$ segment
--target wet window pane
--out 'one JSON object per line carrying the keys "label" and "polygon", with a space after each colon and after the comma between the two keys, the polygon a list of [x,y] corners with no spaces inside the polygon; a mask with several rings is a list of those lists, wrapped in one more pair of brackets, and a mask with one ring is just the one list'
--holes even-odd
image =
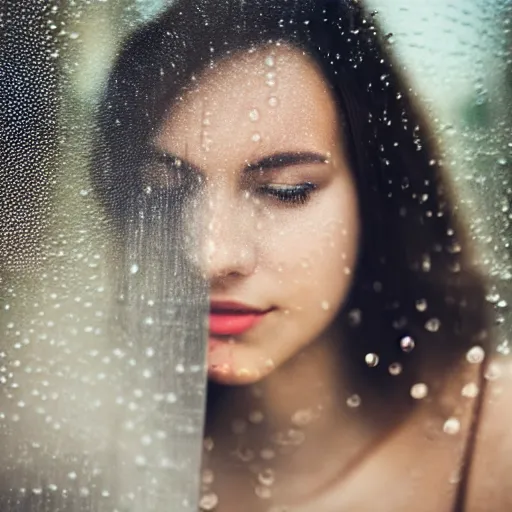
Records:
{"label": "wet window pane", "polygon": [[511,169],[510,6],[506,1],[306,0],[69,0],[44,2],[7,0],[0,7],[0,155],[2,164],[0,234],[1,337],[0,354],[0,509],[7,512],[186,511],[190,510],[299,512],[344,510],[509,511],[512,502],[506,476],[512,468],[509,408],[512,386],[509,358],[511,281],[510,222]]}

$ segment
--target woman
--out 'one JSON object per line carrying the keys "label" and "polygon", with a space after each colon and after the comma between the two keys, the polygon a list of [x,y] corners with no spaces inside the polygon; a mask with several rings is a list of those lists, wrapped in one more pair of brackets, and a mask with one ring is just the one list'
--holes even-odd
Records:
{"label": "woman", "polygon": [[[221,510],[467,510],[470,467],[482,386],[482,367],[489,335],[482,280],[471,264],[469,243],[457,217],[448,181],[432,136],[373,21],[356,0],[267,0],[210,2],[183,0],[129,38],[118,57],[98,112],[97,148],[92,173],[97,193],[114,225],[128,258],[134,258],[130,240],[136,233],[137,246],[152,241],[148,267],[156,280],[169,260],[178,261],[189,275],[205,278],[210,299],[208,355],[209,390],[204,461],[203,508]],[[182,285],[161,294],[180,293]]]}

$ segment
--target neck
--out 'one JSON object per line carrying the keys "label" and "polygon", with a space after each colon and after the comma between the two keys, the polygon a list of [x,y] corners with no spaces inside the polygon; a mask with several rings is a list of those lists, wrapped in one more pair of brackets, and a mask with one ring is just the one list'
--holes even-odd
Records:
{"label": "neck", "polygon": [[250,386],[224,388],[207,427],[207,434],[214,442],[214,449],[208,454],[206,464],[240,472],[240,467],[270,467],[285,480],[287,476],[303,489],[317,485],[310,482],[311,478],[328,480],[353,461],[374,436],[367,424],[363,422],[362,408],[371,405],[362,403],[358,407],[356,399],[347,401],[354,392],[343,378],[346,372],[340,366],[339,349],[336,345],[340,337],[326,336],[312,344],[284,366],[278,368],[261,382]]}

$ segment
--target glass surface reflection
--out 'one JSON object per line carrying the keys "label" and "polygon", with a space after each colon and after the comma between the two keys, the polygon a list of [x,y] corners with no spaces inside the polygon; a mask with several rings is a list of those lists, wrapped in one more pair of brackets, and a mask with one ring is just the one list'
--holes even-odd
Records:
{"label": "glass surface reflection", "polygon": [[0,351],[0,511],[5,512],[152,512],[200,510],[266,512],[364,510],[511,511],[509,476],[512,469],[510,331],[510,92],[504,85],[510,76],[510,2],[438,0],[423,3],[404,0],[49,0],[6,0],[0,8],[0,157],[1,166],[0,270],[2,334]]}
{"label": "glass surface reflection", "polygon": [[383,510],[461,510],[466,500],[490,329],[483,278],[474,264],[471,241],[459,217],[447,170],[430,127],[369,13],[358,2],[259,2],[178,2],[127,40],[110,75],[107,90],[98,110],[99,131],[93,177],[97,194],[123,234],[134,204],[171,201],[166,222],[178,228],[187,241],[182,256],[208,283],[210,300],[208,355],[209,383],[201,508],[210,510],[300,510],[366,509],[375,505],[374,496],[386,496]]}

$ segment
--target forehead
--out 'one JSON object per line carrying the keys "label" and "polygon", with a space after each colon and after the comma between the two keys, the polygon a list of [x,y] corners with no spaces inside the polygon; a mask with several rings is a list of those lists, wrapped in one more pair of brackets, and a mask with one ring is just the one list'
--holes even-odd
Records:
{"label": "forehead", "polygon": [[246,157],[247,152],[264,152],[278,146],[286,146],[288,150],[313,148],[322,140],[327,144],[339,141],[338,112],[331,90],[314,60],[295,47],[270,45],[251,51],[242,51],[219,62],[213,69],[209,69],[191,81],[187,91],[173,104],[168,117],[164,121],[156,141],[160,147],[193,160],[204,160],[207,152],[210,160],[218,153],[229,151],[230,157]]}

